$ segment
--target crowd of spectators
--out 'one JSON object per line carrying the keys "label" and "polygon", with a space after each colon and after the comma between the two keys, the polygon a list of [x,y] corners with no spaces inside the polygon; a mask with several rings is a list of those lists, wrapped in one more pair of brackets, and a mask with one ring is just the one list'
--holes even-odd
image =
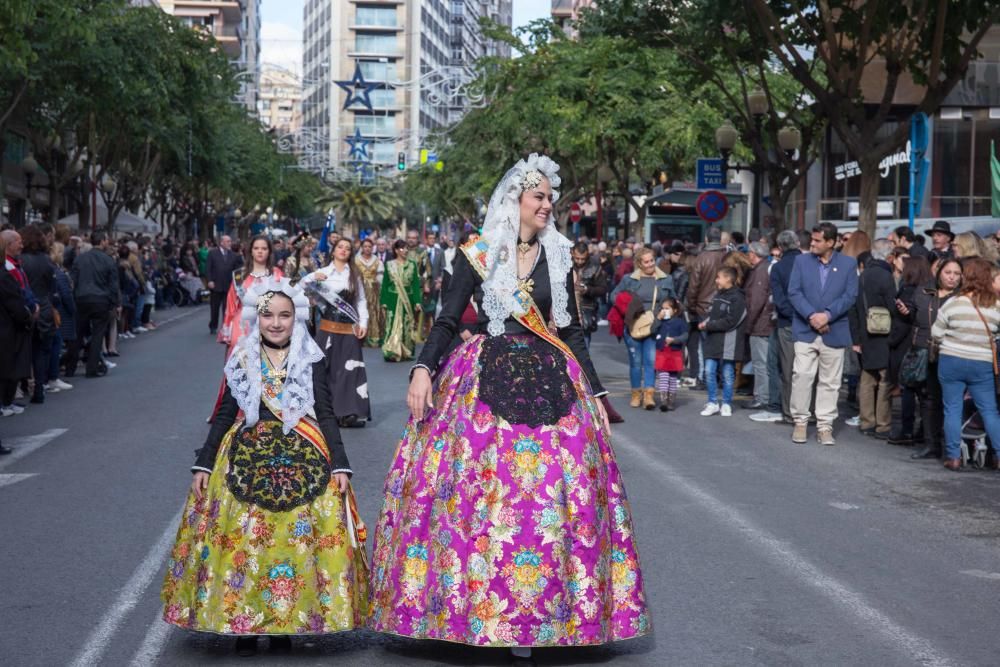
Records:
{"label": "crowd of spectators", "polygon": [[[984,451],[985,443],[1000,443],[996,388],[1000,385],[995,343],[1000,327],[999,235],[985,239],[973,232],[953,233],[947,221],[937,221],[925,237],[904,226],[874,241],[861,231],[841,233],[834,225],[822,224],[809,231],[784,231],[775,235],[730,233],[710,227],[702,244],[580,241],[577,251],[589,250],[589,276],[601,271],[601,285],[591,279],[577,287],[583,295],[596,287],[598,317],[628,349],[632,407],[668,411],[677,407],[677,386],[708,394],[701,415],[732,417],[739,406],[750,420],[792,426],[791,441],[805,444],[811,422],[816,424],[816,441],[833,446],[836,427],[841,422],[876,440],[913,449],[912,459],[940,458],[953,471],[969,463],[996,467],[996,454]],[[643,321],[651,315],[660,323],[651,329]],[[746,397],[741,406],[734,404],[735,394]]]}
{"label": "crowd of spectators", "polygon": [[[4,257],[5,270],[0,273],[0,416],[6,418],[22,414],[30,404],[43,405],[52,394],[73,390],[76,377],[101,378],[114,368],[121,353],[118,342],[156,331],[153,312],[179,303],[169,296],[185,281],[195,280],[198,286],[184,303],[198,303],[202,286],[198,263],[203,250],[194,243],[181,247],[170,239],[123,236],[113,242],[104,231],[94,232],[86,238],[72,234],[69,228],[42,223],[0,230],[0,257]],[[10,449],[0,445],[0,454],[10,454]]]}

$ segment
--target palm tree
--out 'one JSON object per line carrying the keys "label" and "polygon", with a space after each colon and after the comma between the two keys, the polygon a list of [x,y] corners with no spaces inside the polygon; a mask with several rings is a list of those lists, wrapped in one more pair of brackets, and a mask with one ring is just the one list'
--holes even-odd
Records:
{"label": "palm tree", "polygon": [[356,235],[362,226],[376,225],[387,221],[393,222],[394,213],[401,205],[401,199],[394,189],[378,183],[367,184],[344,179],[329,186],[326,194],[316,199],[316,205],[322,209],[331,208],[336,209],[339,219],[343,224],[342,228],[345,234]]}

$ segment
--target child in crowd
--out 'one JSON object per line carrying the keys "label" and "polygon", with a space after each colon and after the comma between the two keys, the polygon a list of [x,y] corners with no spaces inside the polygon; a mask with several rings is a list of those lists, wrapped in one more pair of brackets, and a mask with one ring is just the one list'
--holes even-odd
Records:
{"label": "child in crowd", "polygon": [[689,327],[679,302],[673,298],[667,298],[659,314],[660,321],[656,335],[656,346],[655,369],[657,373],[656,384],[660,402],[660,410],[664,412],[675,409],[680,376],[684,368],[684,347],[688,338]]}
{"label": "child in crowd", "polygon": [[[746,307],[743,292],[736,286],[737,271],[730,267],[723,267],[718,270],[715,282],[717,291],[712,301],[707,318],[699,324],[699,329],[707,334],[704,342],[705,378],[708,395],[708,402],[700,414],[705,417],[720,414],[725,417],[731,416],[736,362],[744,361]],[[718,397],[718,376],[720,368],[723,382],[721,406]]]}

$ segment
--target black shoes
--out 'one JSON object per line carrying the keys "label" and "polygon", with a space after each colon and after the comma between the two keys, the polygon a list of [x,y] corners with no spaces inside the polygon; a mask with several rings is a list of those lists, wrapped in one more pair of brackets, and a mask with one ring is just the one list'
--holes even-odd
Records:
{"label": "black shoes", "polygon": [[898,446],[912,446],[914,443],[914,437],[910,434],[900,433],[902,434],[891,435],[888,439],[888,444]]}
{"label": "black shoes", "polygon": [[0,445],[0,456],[4,455],[8,455],[12,453],[13,453],[13,449],[6,447],[1,444]]}
{"label": "black shoes", "polygon": [[940,448],[936,448],[933,446],[926,446],[919,451],[913,453],[910,457],[911,459],[916,460],[940,458],[942,454]]}
{"label": "black shoes", "polygon": [[763,410],[767,408],[767,404],[761,402],[756,400],[747,403],[743,403],[741,406],[742,409],[757,410]]}

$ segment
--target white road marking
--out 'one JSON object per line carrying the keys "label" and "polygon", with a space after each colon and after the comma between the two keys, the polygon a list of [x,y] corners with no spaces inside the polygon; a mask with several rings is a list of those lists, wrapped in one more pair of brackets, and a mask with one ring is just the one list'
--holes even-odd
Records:
{"label": "white road marking", "polygon": [[974,569],[972,570],[966,570],[960,571],[960,574],[984,579],[995,580],[1000,580],[1000,573],[994,572],[990,572]]}
{"label": "white road marking", "polygon": [[141,599],[144,592],[158,572],[165,557],[173,543],[183,510],[183,506],[173,517],[160,537],[137,568],[109,608],[96,629],[92,632],[83,648],[72,663],[72,667],[90,667],[101,663],[101,659],[108,646],[112,641],[119,626]]}
{"label": "white road marking", "polygon": [[130,663],[130,667],[146,667],[155,664],[162,650],[173,627],[162,619],[162,610],[158,608],[157,612],[143,641]]}
{"label": "white road marking", "polygon": [[8,438],[4,440],[5,445],[14,450],[12,454],[7,455],[0,459],[0,470],[4,469],[13,463],[47,444],[64,433],[69,429],[61,428],[55,429],[50,429],[35,435],[12,438]]}
{"label": "white road marking", "polygon": [[845,511],[856,510],[861,508],[859,506],[846,503],[842,502],[832,502],[828,503],[831,507]]}
{"label": "white road marking", "polygon": [[674,468],[655,457],[628,437],[616,432],[613,439],[615,448],[626,451],[643,460],[675,489],[689,497],[721,523],[746,539],[784,572],[792,574],[806,586],[817,590],[820,594],[841,607],[866,631],[874,631],[888,644],[905,655],[914,663],[936,667],[944,667],[956,664],[952,659],[940,653],[922,636],[909,630],[872,605],[863,595],[824,571],[796,551],[790,543],[769,533],[731,505],[719,499],[679,473]]}
{"label": "white road marking", "polygon": [[11,485],[37,475],[37,473],[13,473],[9,474],[0,474],[0,487]]}

